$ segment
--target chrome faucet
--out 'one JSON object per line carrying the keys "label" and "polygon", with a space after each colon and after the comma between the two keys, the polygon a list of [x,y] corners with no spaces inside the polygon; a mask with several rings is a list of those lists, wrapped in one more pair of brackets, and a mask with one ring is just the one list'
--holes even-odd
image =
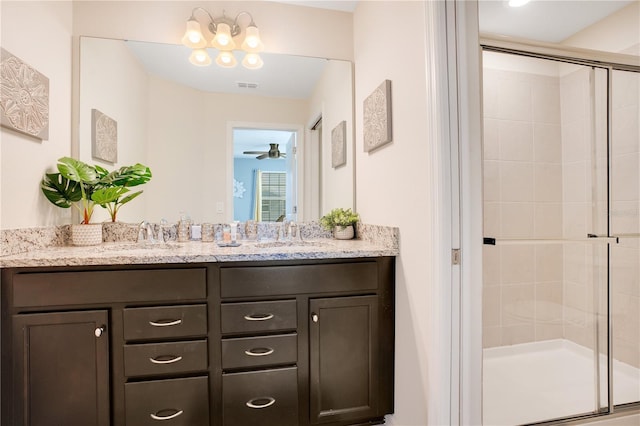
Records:
{"label": "chrome faucet", "polygon": [[151,243],[155,242],[153,228],[152,224],[146,221],[142,221],[139,226],[138,231],[138,242],[142,242],[147,241]]}

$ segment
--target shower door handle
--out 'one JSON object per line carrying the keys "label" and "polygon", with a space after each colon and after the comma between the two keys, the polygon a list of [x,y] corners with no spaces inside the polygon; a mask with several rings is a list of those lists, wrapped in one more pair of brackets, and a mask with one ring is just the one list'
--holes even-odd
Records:
{"label": "shower door handle", "polygon": [[587,240],[590,240],[596,242],[609,243],[614,244],[618,244],[619,242],[619,237],[615,236],[601,236],[594,234],[588,234],[587,236]]}
{"label": "shower door handle", "polygon": [[620,236],[600,236],[593,234],[588,234],[587,238],[543,239],[537,239],[533,238],[529,239],[499,239],[491,237],[483,237],[483,245],[489,245],[493,246],[500,245],[512,245],[535,244],[557,244],[581,242],[587,242],[605,244],[618,244]]}

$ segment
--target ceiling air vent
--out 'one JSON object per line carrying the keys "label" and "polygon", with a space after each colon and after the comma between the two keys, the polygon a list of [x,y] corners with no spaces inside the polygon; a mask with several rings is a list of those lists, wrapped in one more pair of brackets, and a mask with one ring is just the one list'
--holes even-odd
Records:
{"label": "ceiling air vent", "polygon": [[237,82],[237,84],[239,88],[256,89],[258,88],[258,84],[257,83],[243,82]]}

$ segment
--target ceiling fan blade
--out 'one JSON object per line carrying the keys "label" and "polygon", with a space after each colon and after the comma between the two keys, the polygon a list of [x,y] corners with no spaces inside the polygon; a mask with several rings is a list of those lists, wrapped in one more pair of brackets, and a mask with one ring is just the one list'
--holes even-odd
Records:
{"label": "ceiling fan blade", "polygon": [[264,154],[268,152],[262,151],[244,151],[243,154],[248,154],[252,155],[259,154]]}
{"label": "ceiling fan blade", "polygon": [[278,155],[282,158],[286,158],[286,153],[281,153]]}
{"label": "ceiling fan blade", "polygon": [[256,157],[258,160],[262,160],[263,159],[268,158],[268,153],[264,153]]}

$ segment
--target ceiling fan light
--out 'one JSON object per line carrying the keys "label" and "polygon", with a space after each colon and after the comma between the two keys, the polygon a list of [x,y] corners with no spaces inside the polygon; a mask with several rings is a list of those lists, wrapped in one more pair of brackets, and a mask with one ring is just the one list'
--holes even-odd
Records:
{"label": "ceiling fan light", "polygon": [[219,66],[227,68],[232,68],[236,66],[237,65],[237,61],[235,57],[232,52],[228,51],[221,51],[218,55],[216,59],[216,62]]}
{"label": "ceiling fan light", "polygon": [[190,55],[189,60],[193,65],[200,66],[206,66],[211,65],[212,61],[206,49],[194,49]]}
{"label": "ceiling fan light", "polygon": [[215,36],[212,42],[212,45],[220,50],[229,51],[235,49],[235,43],[231,34],[231,30],[229,25],[223,22],[218,24],[217,23]]}
{"label": "ceiling fan light", "polygon": [[186,46],[192,48],[201,48],[205,47],[207,43],[201,31],[200,25],[196,19],[192,17],[187,21],[187,27],[184,35],[182,39],[182,43]]}
{"label": "ceiling fan light", "polygon": [[246,35],[241,47],[245,51],[251,53],[255,53],[260,52],[265,48],[260,38],[259,34],[259,30],[255,24],[250,24],[246,29]]}
{"label": "ceiling fan light", "polygon": [[258,54],[254,53],[249,53],[247,54],[246,54],[242,62],[243,66],[248,69],[253,69],[251,70],[259,69],[263,67],[264,63],[260,56]]}

